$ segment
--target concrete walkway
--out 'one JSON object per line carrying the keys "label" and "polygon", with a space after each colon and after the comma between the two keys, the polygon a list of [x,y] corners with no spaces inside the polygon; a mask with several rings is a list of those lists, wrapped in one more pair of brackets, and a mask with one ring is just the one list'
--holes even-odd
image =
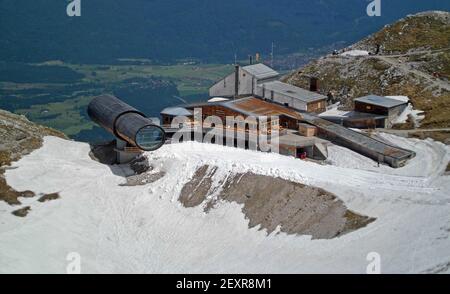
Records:
{"label": "concrete walkway", "polygon": [[423,129],[418,129],[404,130],[388,129],[380,128],[375,130],[379,131],[393,134],[403,134],[405,135],[414,133],[431,132],[450,132],[450,128],[443,128]]}

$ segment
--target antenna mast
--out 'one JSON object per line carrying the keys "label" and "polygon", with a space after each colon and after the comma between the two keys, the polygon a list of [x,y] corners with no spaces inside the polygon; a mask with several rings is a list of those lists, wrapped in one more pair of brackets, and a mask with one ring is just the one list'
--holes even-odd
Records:
{"label": "antenna mast", "polygon": [[273,69],[274,61],[274,49],[275,45],[273,41],[272,43],[271,48],[271,66]]}

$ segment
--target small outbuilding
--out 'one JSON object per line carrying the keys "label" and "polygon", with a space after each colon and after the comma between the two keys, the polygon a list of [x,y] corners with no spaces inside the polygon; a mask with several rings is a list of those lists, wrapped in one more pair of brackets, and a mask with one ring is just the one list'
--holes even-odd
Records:
{"label": "small outbuilding", "polygon": [[405,109],[408,105],[408,101],[394,99],[381,96],[370,95],[354,99],[354,110],[360,112],[386,116],[387,118],[387,127],[389,127],[393,122]]}

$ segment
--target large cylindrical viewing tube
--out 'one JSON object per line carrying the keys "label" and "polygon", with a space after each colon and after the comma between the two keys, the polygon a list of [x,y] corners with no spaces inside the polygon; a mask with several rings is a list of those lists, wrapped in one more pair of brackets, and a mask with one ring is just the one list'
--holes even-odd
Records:
{"label": "large cylindrical viewing tube", "polygon": [[127,142],[134,146],[146,151],[152,151],[160,148],[165,143],[165,133],[163,129],[155,124],[141,112],[113,96],[109,95],[103,95],[94,98],[88,106],[88,115],[93,121],[101,126],[118,138]]}

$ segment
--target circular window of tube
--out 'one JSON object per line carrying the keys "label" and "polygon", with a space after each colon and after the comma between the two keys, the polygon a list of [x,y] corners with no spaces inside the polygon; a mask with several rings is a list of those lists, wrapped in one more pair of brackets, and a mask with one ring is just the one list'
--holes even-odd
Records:
{"label": "circular window of tube", "polygon": [[140,129],[137,133],[135,139],[138,148],[147,151],[153,151],[158,149],[164,145],[165,139],[165,134],[164,130],[160,127],[155,125],[149,125]]}

